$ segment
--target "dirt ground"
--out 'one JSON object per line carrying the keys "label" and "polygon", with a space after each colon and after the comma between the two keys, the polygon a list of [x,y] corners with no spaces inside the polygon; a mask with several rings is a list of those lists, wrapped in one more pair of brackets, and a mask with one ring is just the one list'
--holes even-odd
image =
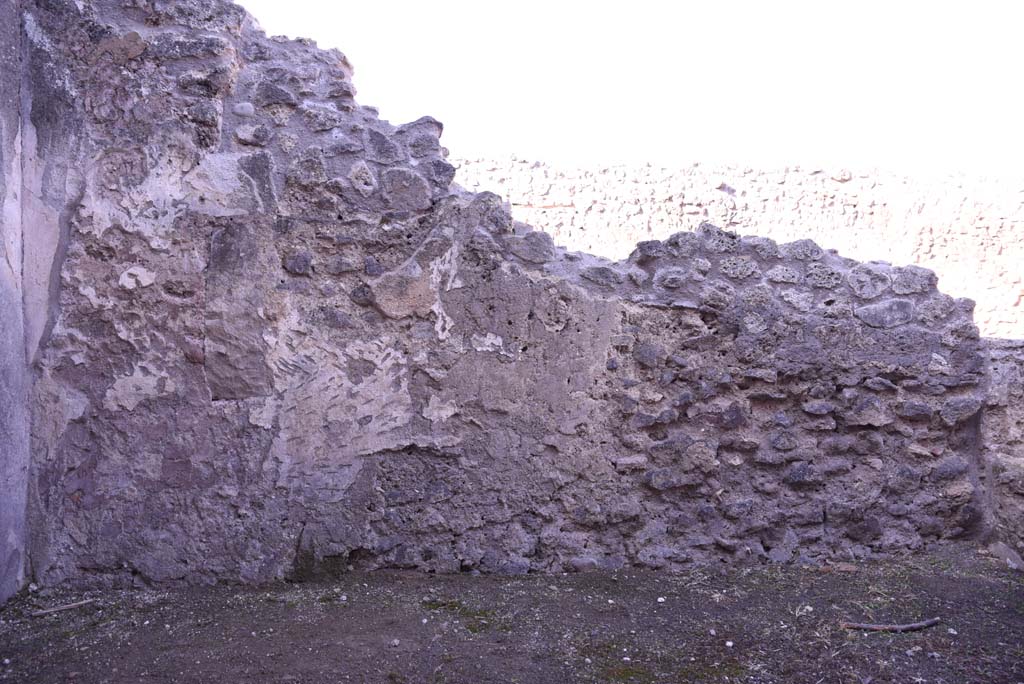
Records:
{"label": "dirt ground", "polygon": [[[905,683],[1024,682],[1024,574],[1012,572],[976,551],[964,548],[894,561],[814,567],[775,566],[702,570],[676,576],[637,571],[553,576],[437,576],[390,572],[342,575],[330,581],[255,588],[233,586],[75,593],[64,591],[25,593],[0,610],[0,682],[97,684],[102,682],[305,683],[380,682],[388,684],[519,682],[525,684],[589,682]],[[941,625],[913,633],[869,633],[841,628],[840,621],[903,623],[941,616]],[[87,599],[96,601],[78,608],[33,618],[34,611]]]}

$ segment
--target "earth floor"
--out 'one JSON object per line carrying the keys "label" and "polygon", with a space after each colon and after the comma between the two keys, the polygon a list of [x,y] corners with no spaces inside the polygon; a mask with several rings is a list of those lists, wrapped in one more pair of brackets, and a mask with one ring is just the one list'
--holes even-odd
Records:
{"label": "earth floor", "polygon": [[[962,548],[897,560],[821,567],[770,566],[695,570],[675,577],[648,571],[550,576],[437,576],[398,572],[343,575],[326,582],[250,587],[229,586],[89,592],[58,590],[24,593],[0,609],[0,682],[97,684],[103,682],[366,683],[512,683],[627,682],[927,684],[981,682],[1024,682],[1024,577],[976,551]],[[841,622],[905,623],[940,616],[942,624],[910,633],[871,633],[843,628]],[[94,598],[78,608],[33,617],[35,611]]]}

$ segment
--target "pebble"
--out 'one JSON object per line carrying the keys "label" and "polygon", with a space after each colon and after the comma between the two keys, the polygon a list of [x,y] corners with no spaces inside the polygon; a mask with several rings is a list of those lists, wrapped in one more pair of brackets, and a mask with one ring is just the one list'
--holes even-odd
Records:
{"label": "pebble", "polygon": [[958,633],[955,629],[951,628],[950,628],[946,631],[951,635],[958,635]]}
{"label": "pebble", "polygon": [[658,603],[663,603],[666,601],[665,597],[658,597],[657,600]]}
{"label": "pebble", "polygon": [[392,640],[390,645],[393,647],[398,647],[400,644],[400,640],[396,638],[397,639]]}
{"label": "pebble", "polygon": [[4,658],[3,660],[3,664],[6,666],[11,664],[11,660],[8,658]]}
{"label": "pebble", "polygon": [[709,632],[711,636],[716,636],[717,634],[716,630],[714,629],[710,629]]}
{"label": "pebble", "polygon": [[585,658],[584,660],[585,664],[591,664],[592,662],[590,658]]}
{"label": "pebble", "polygon": [[725,644],[727,648],[732,648],[734,645],[735,644],[731,641],[726,641]]}

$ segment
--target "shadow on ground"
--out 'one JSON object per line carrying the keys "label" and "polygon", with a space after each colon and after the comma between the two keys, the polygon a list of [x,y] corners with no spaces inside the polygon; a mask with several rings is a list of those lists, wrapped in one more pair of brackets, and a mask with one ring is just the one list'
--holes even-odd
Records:
{"label": "shadow on ground", "polygon": [[[381,682],[390,684],[519,682],[526,684],[585,682],[907,683],[1024,682],[1024,577],[971,550],[961,549],[896,561],[811,568],[772,566],[670,576],[649,572],[555,576],[436,576],[387,572],[344,575],[328,583],[284,584],[266,588],[221,587],[79,593],[59,591],[24,594],[0,610],[0,682],[213,682],[292,683]],[[923,631],[901,634],[860,632],[840,628],[840,621],[901,623],[941,616],[942,624]],[[74,609],[33,618],[34,611],[90,598],[96,602]]]}

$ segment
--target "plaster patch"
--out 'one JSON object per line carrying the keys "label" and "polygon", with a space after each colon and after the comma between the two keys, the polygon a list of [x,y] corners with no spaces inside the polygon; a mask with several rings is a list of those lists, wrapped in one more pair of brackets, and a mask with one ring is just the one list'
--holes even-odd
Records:
{"label": "plaster patch", "polygon": [[443,401],[435,395],[431,395],[428,400],[427,404],[422,411],[422,416],[433,422],[445,422],[454,415],[458,413],[458,407],[453,403]]}
{"label": "plaster patch", "polygon": [[168,394],[173,393],[175,386],[174,382],[164,373],[154,373],[144,365],[136,367],[132,375],[119,377],[105,393],[103,404],[104,408],[110,411],[117,411],[122,410],[133,411],[142,401]]}
{"label": "plaster patch", "polygon": [[128,290],[133,290],[137,288],[144,288],[152,285],[155,281],[155,274],[144,267],[140,266],[133,266],[121,273],[118,283],[121,288]]}

